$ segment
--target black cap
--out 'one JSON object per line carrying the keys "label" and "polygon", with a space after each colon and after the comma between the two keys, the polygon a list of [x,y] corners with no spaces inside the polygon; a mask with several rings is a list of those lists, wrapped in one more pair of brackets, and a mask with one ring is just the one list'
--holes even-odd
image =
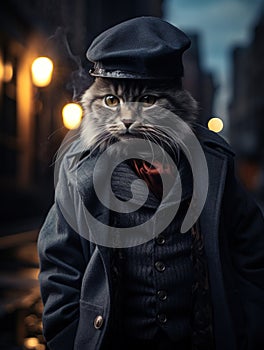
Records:
{"label": "black cap", "polygon": [[139,17],[125,21],[105,31],[94,39],[87,52],[87,56],[88,60],[94,63],[94,67],[90,70],[90,74],[94,76],[114,78],[141,79],[180,79],[183,75],[182,53],[190,47],[191,42],[187,35],[174,26],[159,18],[146,16],[148,17]]}

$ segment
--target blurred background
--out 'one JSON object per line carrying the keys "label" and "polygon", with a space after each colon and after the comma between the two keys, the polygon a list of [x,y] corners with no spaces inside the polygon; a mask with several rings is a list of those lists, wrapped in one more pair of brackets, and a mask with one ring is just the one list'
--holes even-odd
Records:
{"label": "blurred background", "polygon": [[39,229],[53,201],[54,189],[53,169],[57,150],[69,130],[78,127],[81,119],[81,110],[75,105],[84,90],[90,83],[88,72],[90,65],[84,56],[93,38],[103,30],[122,21],[136,16],[147,15],[160,17],[181,28],[192,38],[192,46],[184,56],[185,72],[184,85],[198,101],[201,107],[199,122],[225,138],[236,152],[236,168],[239,179],[263,209],[264,197],[264,45],[264,3],[258,0],[174,0],[77,0],[73,1],[67,0],[8,0],[1,4],[0,19],[0,192],[1,200],[0,223],[0,349],[47,349],[42,334],[41,314],[42,308],[37,280],[38,264],[36,244]]}

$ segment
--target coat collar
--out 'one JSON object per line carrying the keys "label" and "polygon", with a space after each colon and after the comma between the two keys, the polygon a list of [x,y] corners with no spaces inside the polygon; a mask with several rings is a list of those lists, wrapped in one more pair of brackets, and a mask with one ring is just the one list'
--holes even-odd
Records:
{"label": "coat collar", "polygon": [[199,140],[203,148],[206,147],[206,149],[213,149],[217,152],[218,151],[223,154],[224,153],[228,155],[234,156],[235,154],[234,152],[227,141],[216,133],[211,131],[198,123],[194,125],[194,132],[197,137]]}
{"label": "coat collar", "polygon": [[227,174],[228,166],[228,156],[233,153],[228,146],[218,139],[207,142],[205,137],[203,147],[207,161],[209,174],[209,185],[207,199],[199,220],[200,228],[204,239],[205,249],[208,265],[210,280],[211,293],[214,311],[214,319],[216,342],[217,346],[216,350],[226,349],[231,350],[236,349],[233,327],[226,297],[224,286],[223,274],[220,256],[220,236],[219,227],[221,215],[221,206]]}

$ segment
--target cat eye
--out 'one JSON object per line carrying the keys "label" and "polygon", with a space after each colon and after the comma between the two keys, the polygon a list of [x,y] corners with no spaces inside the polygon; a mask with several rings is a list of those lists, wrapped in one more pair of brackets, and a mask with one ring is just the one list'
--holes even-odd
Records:
{"label": "cat eye", "polygon": [[142,103],[144,107],[149,107],[155,104],[156,100],[157,100],[156,96],[150,95],[147,95],[140,97],[139,102],[141,102]]}
{"label": "cat eye", "polygon": [[107,106],[110,107],[117,107],[120,103],[120,102],[119,98],[113,95],[108,95],[104,97],[104,101]]}

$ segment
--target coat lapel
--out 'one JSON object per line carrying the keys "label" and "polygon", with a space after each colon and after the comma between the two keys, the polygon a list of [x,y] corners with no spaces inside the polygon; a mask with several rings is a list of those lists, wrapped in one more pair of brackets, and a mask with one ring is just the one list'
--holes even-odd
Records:
{"label": "coat lapel", "polygon": [[221,212],[221,203],[224,190],[225,182],[227,171],[227,156],[223,153],[218,152],[205,146],[204,149],[207,161],[209,174],[209,183],[208,194],[206,202],[200,218],[200,223],[201,231],[204,237],[205,251],[208,263],[210,283],[212,297],[214,321],[214,329],[216,340],[216,350],[235,350],[236,348],[233,328],[226,298],[219,249],[219,220]]}

